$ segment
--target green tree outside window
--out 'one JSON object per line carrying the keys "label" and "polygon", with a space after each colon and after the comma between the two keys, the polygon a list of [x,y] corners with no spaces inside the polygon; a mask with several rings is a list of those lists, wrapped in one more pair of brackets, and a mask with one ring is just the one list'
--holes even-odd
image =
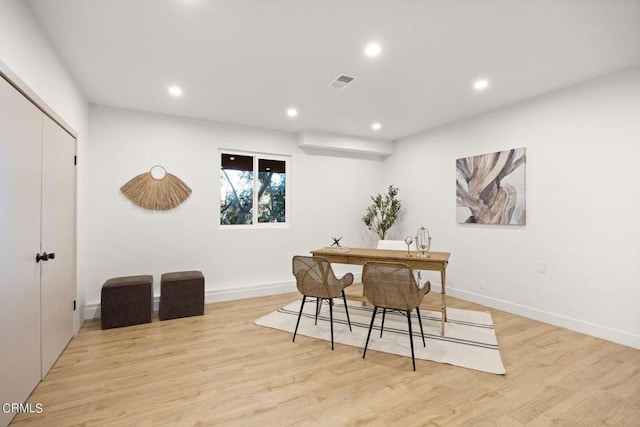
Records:
{"label": "green tree outside window", "polygon": [[286,161],[252,156],[223,153],[220,172],[220,225],[227,225],[263,223],[286,223]]}

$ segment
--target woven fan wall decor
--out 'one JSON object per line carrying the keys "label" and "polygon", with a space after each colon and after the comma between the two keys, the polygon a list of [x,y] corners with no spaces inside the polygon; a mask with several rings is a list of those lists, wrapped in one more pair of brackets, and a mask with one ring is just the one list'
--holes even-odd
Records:
{"label": "woven fan wall decor", "polygon": [[151,168],[149,172],[143,173],[133,178],[121,187],[121,192],[130,200],[137,205],[143,208],[153,210],[168,210],[176,207],[185,201],[189,196],[192,190],[180,179],[174,175],[167,172],[164,167],[157,165]]}

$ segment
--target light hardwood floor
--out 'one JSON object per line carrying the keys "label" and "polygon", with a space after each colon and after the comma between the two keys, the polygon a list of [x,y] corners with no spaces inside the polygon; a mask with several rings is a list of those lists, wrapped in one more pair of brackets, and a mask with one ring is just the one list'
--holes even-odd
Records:
{"label": "light hardwood floor", "polygon": [[[361,426],[596,426],[603,425],[640,426],[640,351],[454,298],[447,299],[451,307],[491,311],[507,375],[501,376],[416,359],[417,371],[413,372],[408,358],[371,351],[363,361],[360,349],[338,344],[332,353],[329,343],[299,335],[293,344],[291,334],[254,325],[252,321],[298,298],[298,293],[206,305],[206,315],[162,322],[102,331],[97,320],[87,321],[28,401],[43,404],[43,414],[20,414],[14,419],[13,426],[116,426],[195,425],[240,426],[253,425],[261,427],[298,425]],[[439,294],[428,294],[423,307],[438,309]]]}

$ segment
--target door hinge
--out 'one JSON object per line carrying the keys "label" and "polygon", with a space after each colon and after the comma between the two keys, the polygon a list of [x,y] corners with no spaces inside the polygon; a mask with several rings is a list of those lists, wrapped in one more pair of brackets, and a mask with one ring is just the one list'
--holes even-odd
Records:
{"label": "door hinge", "polygon": [[73,303],[73,311],[76,311],[76,300],[74,300]]}
{"label": "door hinge", "polygon": [[74,165],[77,165],[77,155],[74,155]]}

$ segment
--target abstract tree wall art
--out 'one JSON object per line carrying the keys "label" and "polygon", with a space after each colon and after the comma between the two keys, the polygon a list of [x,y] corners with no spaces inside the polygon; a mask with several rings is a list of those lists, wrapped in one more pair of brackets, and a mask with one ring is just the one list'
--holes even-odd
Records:
{"label": "abstract tree wall art", "polygon": [[456,215],[458,223],[501,224],[522,225],[526,224],[525,183],[526,155],[526,148],[518,148],[493,153],[463,158],[456,160]]}

